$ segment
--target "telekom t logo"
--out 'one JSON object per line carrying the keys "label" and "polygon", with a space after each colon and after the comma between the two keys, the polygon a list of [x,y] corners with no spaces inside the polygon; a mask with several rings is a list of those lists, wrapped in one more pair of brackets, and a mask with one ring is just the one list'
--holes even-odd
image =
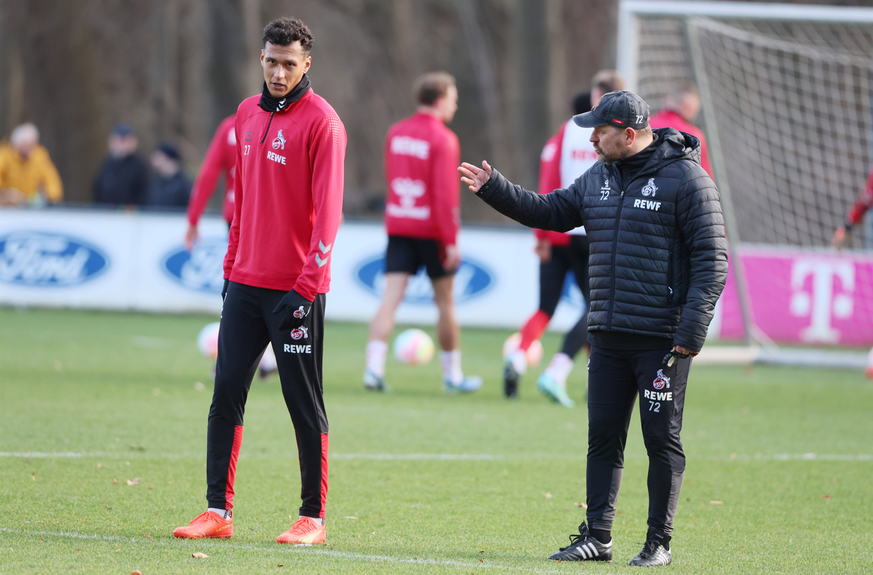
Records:
{"label": "telekom t logo", "polygon": [[[799,259],[794,262],[791,273],[791,291],[790,310],[793,315],[799,317],[810,316],[811,324],[800,332],[801,340],[812,342],[839,343],[841,332],[831,326],[832,317],[843,319],[851,317],[853,312],[853,294],[855,287],[855,271],[853,263],[846,261],[832,261],[817,259]],[[812,278],[810,288],[811,292],[803,290],[808,277]]]}

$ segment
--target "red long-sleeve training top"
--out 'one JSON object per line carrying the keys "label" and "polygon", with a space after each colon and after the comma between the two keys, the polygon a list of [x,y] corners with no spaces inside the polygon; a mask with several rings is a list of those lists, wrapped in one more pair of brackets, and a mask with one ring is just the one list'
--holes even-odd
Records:
{"label": "red long-sleeve training top", "polygon": [[238,109],[235,127],[237,143],[237,171],[235,181],[235,210],[224,267],[224,277],[235,282],[257,287],[287,291],[293,289],[311,301],[317,294],[329,292],[331,259],[335,239],[341,218],[344,177],[344,158],[347,139],[343,124],[331,106],[310,89],[306,94],[283,110],[275,113],[266,112],[258,106],[260,95],[243,100]]}
{"label": "red long-sleeve training top", "polygon": [[[566,121],[556,133],[546,142],[541,153],[539,177],[537,192],[541,194],[547,194],[562,188],[560,164],[562,156],[562,146],[566,125]],[[534,229],[535,236],[540,240],[547,240],[552,246],[568,246],[571,240],[569,234],[546,230]]]}
{"label": "red long-sleeve training top", "polygon": [[847,218],[847,222],[854,226],[860,223],[864,215],[873,205],[873,169],[871,169],[865,187],[859,195],[856,201],[850,209]]}
{"label": "red long-sleeve training top", "polygon": [[219,177],[223,171],[225,175],[225,192],[222,210],[223,217],[228,223],[232,222],[234,211],[234,181],[236,158],[236,141],[234,127],[236,114],[226,118],[220,123],[211,141],[205,157],[193,186],[187,212],[188,222],[195,227],[215,189]]}
{"label": "red long-sleeve training top", "polygon": [[[544,146],[540,158],[540,170],[538,188],[539,194],[548,194],[557,189],[567,188],[579,177],[597,163],[597,155],[590,140],[592,129],[579,127],[571,121],[566,121]],[[554,246],[568,246],[572,235],[585,235],[584,227],[580,227],[565,233],[536,229],[535,234],[538,240],[546,240]]]}
{"label": "red long-sleeve training top", "polygon": [[437,240],[444,246],[455,244],[460,224],[459,219],[460,185],[457,168],[460,163],[460,146],[456,134],[444,125],[442,121],[431,115],[419,112],[392,125],[387,134],[385,146],[385,167],[388,189],[386,201],[385,224],[388,235]]}

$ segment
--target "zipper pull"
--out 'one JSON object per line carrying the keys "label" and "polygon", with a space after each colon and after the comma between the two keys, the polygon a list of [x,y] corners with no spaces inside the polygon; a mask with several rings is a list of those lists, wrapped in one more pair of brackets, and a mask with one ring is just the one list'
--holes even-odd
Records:
{"label": "zipper pull", "polygon": [[620,198],[623,199],[623,197],[625,193],[625,192],[623,189],[620,194]]}

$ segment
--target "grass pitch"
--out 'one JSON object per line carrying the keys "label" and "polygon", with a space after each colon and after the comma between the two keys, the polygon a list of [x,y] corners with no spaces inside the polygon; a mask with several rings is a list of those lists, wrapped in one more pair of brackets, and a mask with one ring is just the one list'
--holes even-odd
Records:
{"label": "grass pitch", "polygon": [[[387,380],[394,392],[384,396],[363,391],[365,325],[331,323],[326,327],[325,395],[331,426],[330,492],[328,498],[328,547],[292,548],[275,544],[275,537],[289,526],[299,504],[299,478],[293,433],[276,378],[252,384],[236,485],[234,538],[228,541],[175,541],[170,532],[205,510],[205,425],[211,396],[210,364],[197,353],[195,335],[214,317],[0,309],[0,573],[262,573],[633,573],[627,562],[641,547],[646,531],[646,459],[637,417],[631,425],[625,473],[614,532],[616,560],[608,564],[558,564],[545,560],[584,519],[587,419],[583,402],[585,373],[580,365],[570,378],[571,395],[581,405],[571,411],[547,402],[533,387],[542,365],[526,375],[518,402],[500,397],[500,349],[507,330],[464,330],[464,370],[485,376],[484,388],[473,395],[444,396],[437,362],[413,368],[389,360]],[[768,367],[743,368],[695,366],[689,383],[683,437],[689,462],[675,526],[674,564],[666,569],[678,573],[871,573],[873,560],[873,384],[859,372]],[[560,346],[558,336],[545,337],[546,359]]]}

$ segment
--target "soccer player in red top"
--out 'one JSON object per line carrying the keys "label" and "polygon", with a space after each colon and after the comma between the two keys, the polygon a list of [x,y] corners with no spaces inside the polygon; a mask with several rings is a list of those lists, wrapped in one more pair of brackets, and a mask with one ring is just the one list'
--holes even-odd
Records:
{"label": "soccer player in red top", "polygon": [[[542,336],[554,314],[561,297],[566,276],[571,270],[583,297],[585,309],[579,320],[565,336],[560,351],[555,354],[544,371],[537,380],[537,389],[553,401],[571,409],[576,404],[567,394],[566,381],[573,368],[575,356],[584,348],[591,348],[587,343],[588,331],[587,317],[589,302],[589,243],[585,227],[581,226],[566,233],[542,230],[535,230],[537,240],[535,251],[540,260],[540,306],[526,321],[520,330],[519,348],[511,353],[503,368],[504,394],[508,399],[517,397],[520,378],[527,372],[526,353],[531,344]],[[538,194],[547,194],[557,189],[566,188],[597,162],[597,154],[590,140],[593,129],[581,127],[568,119],[546,143],[541,154]],[[624,80],[616,70],[600,70],[591,78],[591,92],[580,94],[573,101],[574,114],[581,114],[596,106],[604,94],[624,88]]]}
{"label": "soccer player in red top", "polygon": [[219,176],[224,173],[225,191],[222,209],[222,214],[229,227],[233,219],[234,209],[234,181],[236,158],[236,139],[234,130],[236,113],[222,120],[212,139],[192,190],[187,211],[189,226],[186,232],[185,241],[186,248],[189,252],[198,239],[198,223],[215,189]]}
{"label": "soccer player in red top", "polygon": [[262,94],[244,100],[238,109],[235,126],[237,149],[234,215],[224,267],[225,280],[214,393],[208,421],[207,446],[207,511],[186,526],[175,529],[175,537],[231,537],[235,471],[242,441],[244,405],[257,364],[267,342],[273,344],[283,393],[295,430],[301,474],[301,504],[298,520],[276,542],[309,545],[325,542],[324,516],[328,481],[328,424],[323,400],[322,367],[325,294],[329,291],[331,258],[341,217],[346,131],[334,109],[311,89],[307,73],[311,64],[312,34],[302,21],[283,17],[265,27],[261,57],[265,83]]}
{"label": "soccer player in red top", "polygon": [[476,391],[483,382],[478,376],[465,377],[461,368],[460,331],[455,316],[452,288],[454,273],[461,260],[457,245],[460,194],[455,171],[461,156],[457,135],[444,125],[451,122],[457,109],[458,94],[454,78],[445,72],[433,72],[421,76],[415,83],[418,107],[415,114],[391,126],[386,137],[385,166],[388,189],[385,218],[388,237],[384,289],[380,306],[370,326],[364,382],[367,389],[387,391],[384,381],[385,360],[396,309],[402,301],[409,277],[424,266],[431,281],[439,314],[437,332],[441,353],[444,388],[448,393]]}
{"label": "soccer player in red top", "polygon": [[836,230],[832,242],[833,247],[840,249],[844,246],[847,241],[849,233],[853,227],[861,223],[863,216],[873,205],[873,170],[872,168],[865,186],[860,193],[857,199],[850,209],[846,218],[845,223]]}
{"label": "soccer player in red top", "polygon": [[649,124],[652,129],[671,127],[694,136],[700,141],[701,159],[701,165],[712,179],[713,175],[705,136],[701,130],[692,124],[699,114],[701,106],[700,97],[697,89],[692,83],[683,83],[674,89],[665,99],[664,108],[649,118]]}
{"label": "soccer player in red top", "polygon": [[[223,200],[222,215],[230,228],[234,213],[234,180],[236,160],[236,144],[235,127],[236,113],[223,120],[217,128],[193,186],[187,211],[189,226],[185,234],[185,247],[190,253],[199,239],[198,223],[215,189],[219,176],[224,175],[225,192]],[[276,361],[271,347],[267,346],[265,353],[260,362],[259,377],[264,380],[276,371]]]}

